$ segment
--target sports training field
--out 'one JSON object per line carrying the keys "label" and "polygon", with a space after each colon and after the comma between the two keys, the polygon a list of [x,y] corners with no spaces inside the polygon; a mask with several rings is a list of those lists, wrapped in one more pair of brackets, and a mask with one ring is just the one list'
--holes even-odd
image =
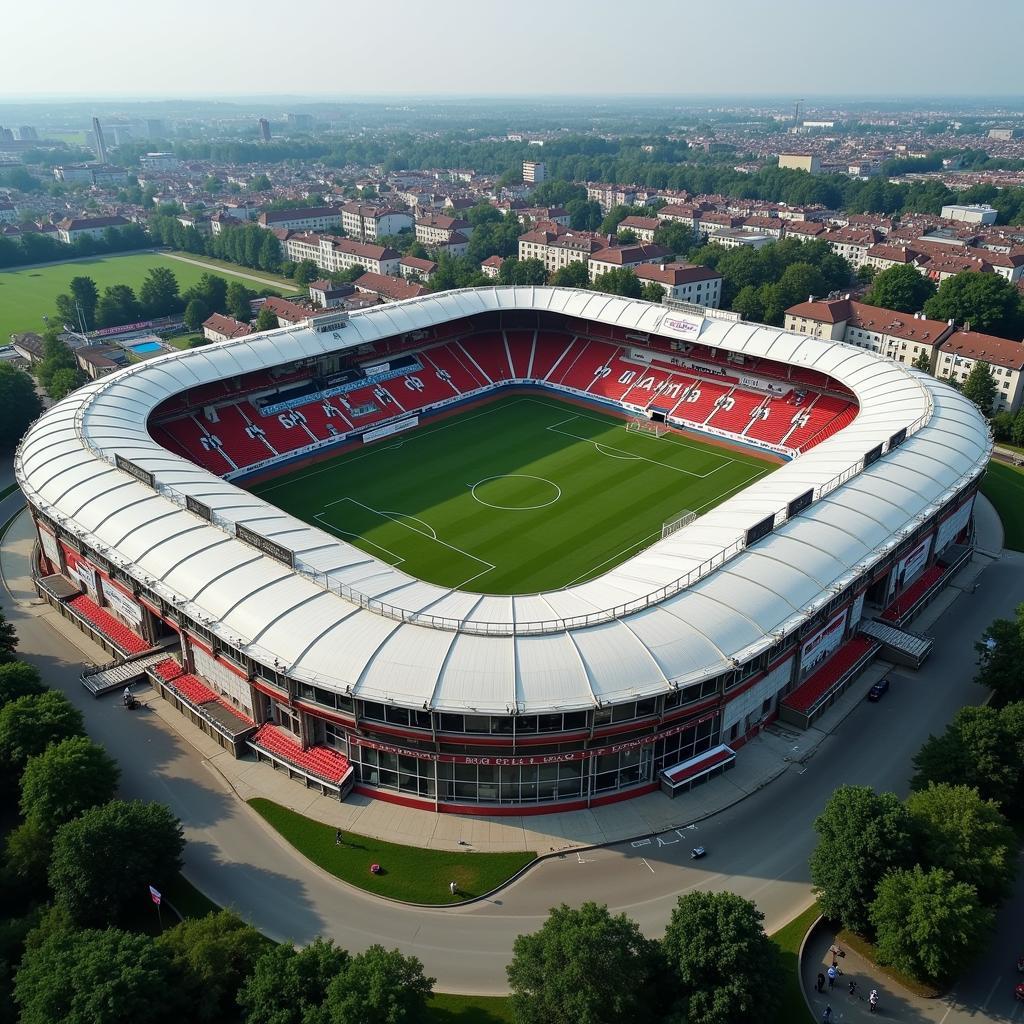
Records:
{"label": "sports training field", "polygon": [[[34,331],[41,332],[45,326],[41,316],[54,314],[56,295],[68,291],[71,279],[77,276],[93,277],[101,294],[106,287],[124,283],[138,290],[149,270],[155,267],[168,267],[174,272],[182,292],[196,283],[205,272],[216,273],[230,281],[239,280],[254,291],[263,286],[220,268],[212,270],[170,258],[160,253],[142,253],[126,256],[110,256],[48,265],[32,269],[0,271],[0,343],[7,344],[11,332]],[[273,276],[252,270],[255,276],[269,278]],[[281,291],[295,291],[294,285]],[[241,273],[251,273],[243,268],[239,268]]]}
{"label": "sports training field", "polygon": [[524,593],[564,587],[606,571],[661,537],[662,524],[688,510],[701,514],[775,468],[776,463],[674,434],[657,436],[627,431],[619,419],[547,397],[515,395],[252,487],[253,491],[295,516],[323,528],[415,576],[437,584],[495,594]]}

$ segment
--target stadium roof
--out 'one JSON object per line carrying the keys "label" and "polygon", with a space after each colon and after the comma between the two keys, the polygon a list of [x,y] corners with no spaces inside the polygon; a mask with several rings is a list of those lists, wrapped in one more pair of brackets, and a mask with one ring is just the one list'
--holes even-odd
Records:
{"label": "stadium roof", "polygon": [[[850,387],[861,407],[854,423],[672,535],[594,580],[558,591],[522,596],[495,596],[453,591],[414,578],[160,447],[147,433],[147,417],[162,401],[191,387],[488,311],[542,310],[671,337],[680,315],[661,305],[574,289],[511,287],[446,292],[352,314],[344,330],[321,333],[302,325],[157,358],[87,385],[46,412],[28,432],[16,458],[17,477],[30,501],[157,594],[173,602],[220,638],[268,667],[279,662],[293,678],[371,699],[444,710],[545,712],[626,701],[721,673],[769,648],[823,607],[983,470],[991,447],[986,423],[972,403],[943,383],[863,350],[755,324],[707,318],[699,327],[701,344],[818,370]],[[294,552],[297,572],[233,536],[238,523]],[[905,428],[908,440],[862,471],[863,456]],[[746,530],[771,514],[779,524],[769,535],[744,550]],[[113,464],[117,454],[154,475],[156,490]],[[813,487],[818,501],[784,523],[787,504]],[[186,495],[211,508],[212,523],[184,509]]]}

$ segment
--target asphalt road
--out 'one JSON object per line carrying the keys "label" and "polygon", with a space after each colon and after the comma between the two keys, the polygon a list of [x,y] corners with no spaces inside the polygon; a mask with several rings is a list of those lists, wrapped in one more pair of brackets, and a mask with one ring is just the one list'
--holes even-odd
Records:
{"label": "asphalt road", "polygon": [[[84,712],[89,733],[119,759],[124,769],[123,796],[164,801],[182,819],[188,837],[185,874],[217,903],[232,907],[270,936],[304,943],[322,934],[355,951],[376,942],[419,956],[441,991],[491,994],[505,991],[505,971],[516,935],[538,929],[551,905],[597,899],[635,918],[649,935],[661,934],[678,894],[696,888],[731,890],[758,902],[770,930],[782,925],[812,901],[806,864],[814,842],[812,821],[836,786],[851,781],[906,792],[912,755],[931,732],[941,731],[957,708],[983,696],[974,683],[974,643],[994,616],[1009,614],[1024,598],[1024,556],[1009,553],[985,571],[977,594],[960,596],[931,629],[937,640],[932,657],[919,673],[894,672],[892,688],[881,703],[858,705],[805,766],[795,766],[767,788],[696,828],[545,861],[490,901],[462,908],[423,911],[390,904],[343,885],[301,858],[233,795],[190,745],[161,725],[153,712],[131,715],[113,701],[91,699],[78,681],[82,653],[42,620],[1,593],[5,610],[18,629],[24,654]],[[699,841],[709,849],[705,860],[691,863],[688,850]],[[977,1008],[984,994],[969,986],[963,990]]]}

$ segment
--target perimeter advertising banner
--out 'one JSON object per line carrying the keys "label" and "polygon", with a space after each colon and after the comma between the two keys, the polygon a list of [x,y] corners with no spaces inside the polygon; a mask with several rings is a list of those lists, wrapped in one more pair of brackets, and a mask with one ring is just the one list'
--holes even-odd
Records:
{"label": "perimeter advertising banner", "polygon": [[839,647],[843,640],[848,613],[848,609],[844,609],[833,617],[828,624],[814,634],[802,645],[800,671],[804,674],[821,663]]}
{"label": "perimeter advertising banner", "polygon": [[670,313],[665,315],[657,330],[659,334],[667,333],[672,336],[688,341],[695,341],[701,332],[704,322],[703,318],[695,315],[678,313]]}

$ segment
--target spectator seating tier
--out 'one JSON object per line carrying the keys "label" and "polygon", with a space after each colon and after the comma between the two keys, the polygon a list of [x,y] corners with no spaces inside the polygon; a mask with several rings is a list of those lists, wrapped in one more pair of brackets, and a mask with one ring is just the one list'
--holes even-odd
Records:
{"label": "spectator seating tier", "polygon": [[129,655],[138,654],[149,649],[151,645],[143,638],[97,604],[87,594],[81,594],[67,600],[67,605],[88,622],[122,652]]}
{"label": "spectator seating tier", "polygon": [[340,783],[350,770],[350,765],[348,759],[336,751],[326,746],[314,745],[304,750],[286,731],[270,723],[266,723],[250,738],[251,742],[308,773],[336,784]]}

